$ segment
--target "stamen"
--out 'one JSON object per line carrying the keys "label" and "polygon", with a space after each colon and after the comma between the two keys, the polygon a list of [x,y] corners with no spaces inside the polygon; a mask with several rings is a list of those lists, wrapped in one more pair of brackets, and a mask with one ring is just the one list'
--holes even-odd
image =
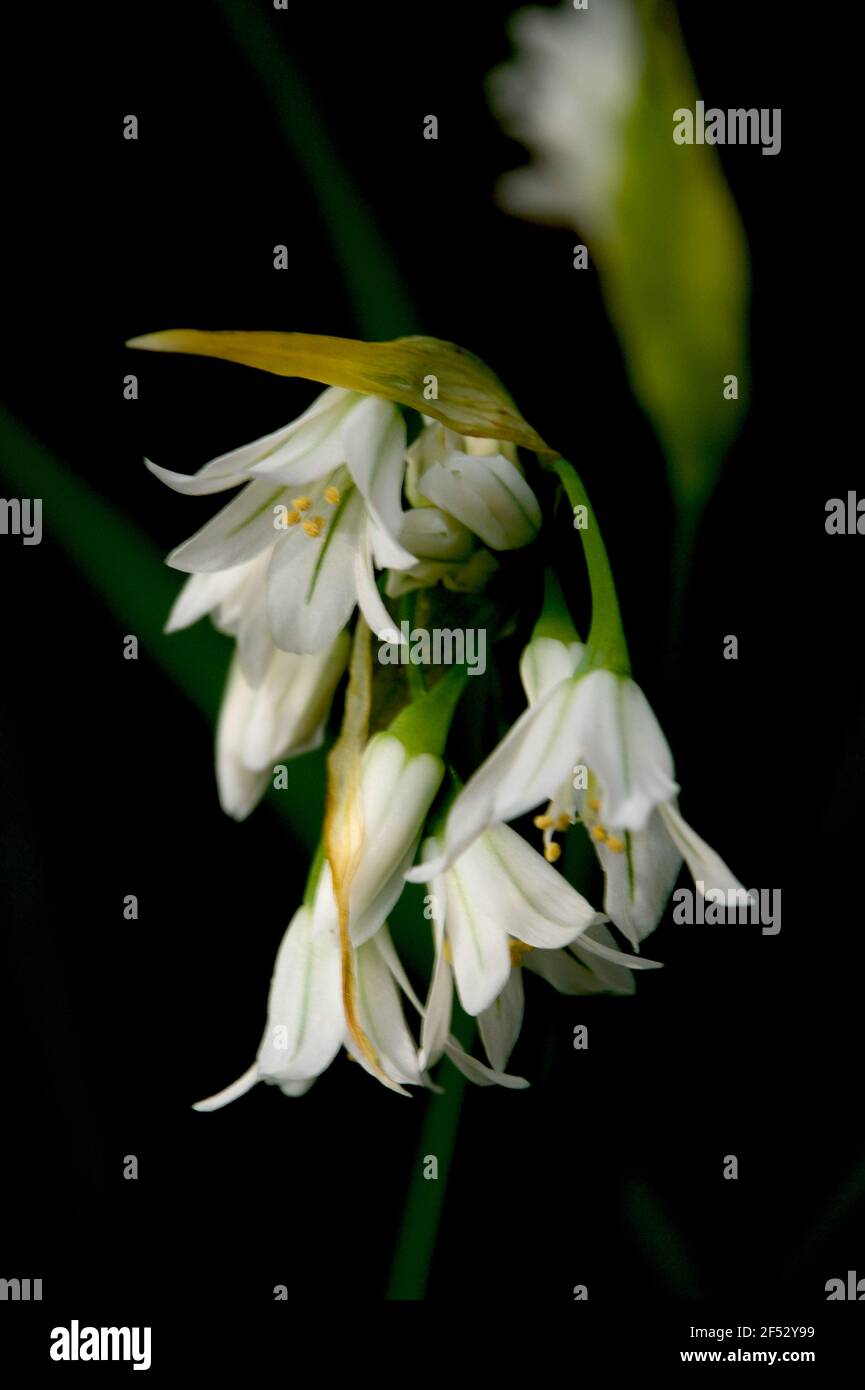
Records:
{"label": "stamen", "polygon": [[607,839],[607,832],[603,826],[598,823],[593,826],[591,830],[591,835],[594,840],[601,842],[605,842]]}
{"label": "stamen", "polygon": [[608,849],[616,853],[620,853],[624,851],[625,847],[625,840],[613,835],[607,837],[606,843]]}
{"label": "stamen", "polygon": [[300,514],[297,510],[293,510],[285,515],[285,526],[291,526],[297,524],[300,520]]}
{"label": "stamen", "polygon": [[554,822],[552,817],[547,814],[539,814],[534,817],[533,823],[535,827],[541,830],[545,830],[553,826]]}
{"label": "stamen", "polygon": [[595,798],[591,798],[588,802],[588,806],[591,811],[598,813],[601,807],[601,803],[599,799]]}
{"label": "stamen", "polygon": [[305,512],[311,507],[311,500],[306,496],[292,499],[292,506],[299,512]]}
{"label": "stamen", "polygon": [[571,825],[571,817],[566,813],[561,813],[557,818],[555,823],[556,829],[560,832],[564,831]]}
{"label": "stamen", "polygon": [[318,516],[310,520],[303,522],[303,530],[310,538],[316,538],[320,535],[326,524],[325,520],[322,516]]}
{"label": "stamen", "polygon": [[531,945],[512,938],[509,942],[509,948],[511,963],[513,967],[518,968],[522,966],[524,956],[535,948]]}
{"label": "stamen", "polygon": [[561,846],[556,842],[551,840],[544,848],[544,856],[548,863],[554,863],[561,857]]}
{"label": "stamen", "polygon": [[339,489],[334,486],[328,486],[325,490],[323,495],[326,502],[332,505],[337,505],[340,501],[341,495]]}

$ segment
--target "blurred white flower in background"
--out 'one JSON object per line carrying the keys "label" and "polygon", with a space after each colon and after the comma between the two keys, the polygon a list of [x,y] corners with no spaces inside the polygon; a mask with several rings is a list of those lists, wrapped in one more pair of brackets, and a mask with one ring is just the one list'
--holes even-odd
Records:
{"label": "blurred white flower in background", "polygon": [[509,211],[533,220],[581,228],[589,236],[605,235],[614,229],[614,207],[624,161],[624,130],[636,100],[642,64],[642,45],[636,17],[628,0],[593,0],[587,10],[577,12],[569,1],[559,10],[526,9],[515,14],[510,30],[517,53],[516,59],[491,73],[490,100],[507,133],[530,150],[535,162],[503,177],[498,190],[501,202]]}

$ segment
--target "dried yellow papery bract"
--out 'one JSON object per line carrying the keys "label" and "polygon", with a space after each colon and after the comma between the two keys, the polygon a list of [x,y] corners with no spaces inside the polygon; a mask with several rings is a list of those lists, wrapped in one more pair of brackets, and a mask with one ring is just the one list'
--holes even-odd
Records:
{"label": "dried yellow papery bract", "polygon": [[412,408],[465,435],[509,441],[545,455],[556,455],[520,414],[501,382],[478,357],[457,345],[430,337],[416,336],[376,343],[299,333],[226,331],[212,332],[178,328],[129,339],[127,346],[148,350],[202,355],[243,364],[279,375],[302,378],[387,399]]}

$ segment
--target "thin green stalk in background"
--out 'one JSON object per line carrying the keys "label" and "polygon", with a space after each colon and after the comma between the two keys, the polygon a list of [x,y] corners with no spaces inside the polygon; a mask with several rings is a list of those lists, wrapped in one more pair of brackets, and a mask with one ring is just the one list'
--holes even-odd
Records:
{"label": "thin green stalk in background", "polygon": [[361,332],[369,339],[386,339],[416,332],[415,310],[360,190],[355,188],[330,139],[302,75],[280,45],[279,14],[271,10],[269,23],[257,6],[234,0],[215,0],[235,41],[255,70],[269,98],[280,129],[293,158],[303,170],[319,202],[322,218],[350,295]]}

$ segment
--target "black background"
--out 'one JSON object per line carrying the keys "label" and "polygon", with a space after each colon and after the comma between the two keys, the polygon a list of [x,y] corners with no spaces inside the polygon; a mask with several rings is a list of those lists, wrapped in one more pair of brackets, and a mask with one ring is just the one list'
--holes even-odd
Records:
{"label": "black background", "polygon": [[[482,79],[508,52],[505,4],[345,5],[262,13],[305,76],[332,138],[413,294],[420,330],[465,344],[495,367],[532,423],[580,467],[609,541],[637,676],[658,711],[675,752],[684,813],[746,883],[783,888],[782,933],[662,925],[649,947],[667,968],[639,981],[636,1000],[565,1000],[535,984],[514,1069],[544,1081],[525,1093],[468,1093],[427,1297],[436,1300],[569,1304],[575,1283],[588,1283],[592,1304],[619,1310],[667,1300],[735,1297],[767,1311],[825,1311],[825,1280],[865,1266],[860,1068],[862,939],[857,791],[863,756],[859,537],[826,537],[823,505],[862,476],[843,421],[856,387],[833,305],[847,305],[853,276],[840,121],[816,85],[841,37],[799,28],[785,5],[682,5],[685,34],[706,104],[783,107],[782,155],[735,147],[719,152],[746,225],[752,256],[753,407],[704,522],[678,643],[669,644],[672,516],[658,444],[632,399],[594,275],[572,271],[572,233],[528,226],[496,210],[490,192],[495,176],[525,159],[489,116]],[[265,1087],[213,1117],[188,1108],[246,1068],[258,1044],[272,959],[303,882],[305,860],[267,807],[239,828],[219,813],[212,778],[212,731],[151,660],[123,661],[121,627],[47,534],[40,548],[3,538],[2,855],[6,921],[2,1275],[42,1275],[56,1321],[116,1306],[128,1323],[183,1305],[232,1299],[273,1311],[272,1285],[287,1283],[293,1302],[336,1292],[346,1302],[382,1297],[424,1105],[399,1101],[341,1061],[299,1102]],[[4,222],[4,276],[17,308],[7,323],[6,403],[60,458],[167,551],[210,513],[213,504],[174,497],[143,470],[143,455],[184,471],[293,417],[314,389],[224,364],[129,354],[127,336],[170,326],[274,328],[360,336],[314,197],[217,5],[157,3],[94,19],[72,14],[14,29],[5,64],[25,79],[3,102],[11,201]],[[590,1052],[570,1047],[575,1022],[590,1024]],[[122,400],[122,376],[139,373],[141,399]],[[287,243],[292,268],[273,271],[272,246]],[[122,898],[139,894],[140,921],[123,921]],[[139,141],[120,138],[126,113],[139,115]],[[739,1181],[722,1180],[723,1155],[739,1156]],[[140,1180],[122,1180],[123,1155],[138,1155]],[[739,661],[722,660],[724,635],[739,636]],[[423,116],[438,114],[439,141],[422,139]]]}

